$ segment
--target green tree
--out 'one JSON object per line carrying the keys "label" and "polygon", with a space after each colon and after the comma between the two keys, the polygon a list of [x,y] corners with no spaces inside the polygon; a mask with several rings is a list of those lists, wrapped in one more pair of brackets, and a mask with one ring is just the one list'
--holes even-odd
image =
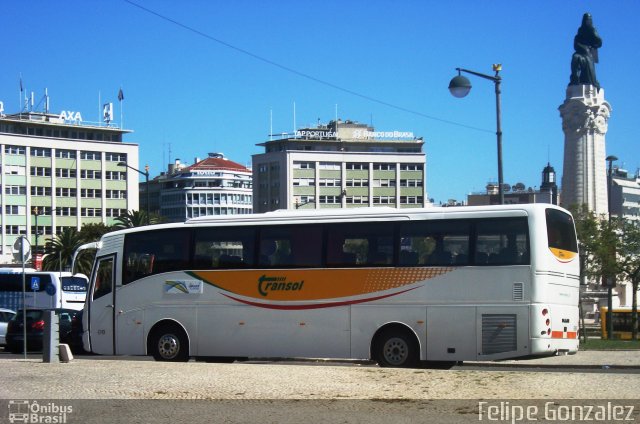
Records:
{"label": "green tree", "polygon": [[43,263],[42,264],[43,270],[63,270],[67,269],[71,266],[71,262],[74,253],[79,246],[85,243],[79,232],[75,228],[67,227],[53,239],[49,240],[45,243]]}
{"label": "green tree", "polygon": [[[121,229],[138,227],[142,226],[147,225],[147,213],[144,211],[135,211],[131,210],[120,216],[115,219],[116,223],[114,226],[115,229]],[[160,217],[154,214],[150,214],[148,222],[150,224],[156,224],[162,221]]]}
{"label": "green tree", "polygon": [[82,225],[80,231],[80,235],[86,244],[87,243],[97,241],[99,241],[103,235],[107,233],[115,230],[112,226],[108,226],[103,223],[90,223]]}
{"label": "green tree", "polygon": [[640,284],[640,227],[638,223],[615,217],[609,219],[597,216],[583,207],[573,211],[583,260],[580,273],[592,280],[597,280],[615,277],[619,281],[631,282],[632,288],[632,336],[633,340],[638,340],[638,313],[637,294]]}

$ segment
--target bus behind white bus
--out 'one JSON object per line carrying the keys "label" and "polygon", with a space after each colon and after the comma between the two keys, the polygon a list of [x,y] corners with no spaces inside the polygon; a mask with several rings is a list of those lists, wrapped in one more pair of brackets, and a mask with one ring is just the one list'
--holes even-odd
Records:
{"label": "bus behind white bus", "polygon": [[387,208],[307,211],[284,211],[255,215],[196,218],[185,223],[149,226],[108,233],[102,239],[91,274],[87,310],[83,316],[85,349],[99,354],[152,355],[156,360],[183,361],[193,357],[219,361],[250,357],[297,357],[371,359],[383,366],[415,366],[421,361],[449,364],[461,361],[494,360],[577,352],[578,344],[579,259],[575,229],[571,213],[554,205],[531,204],[484,207],[461,207],[400,210]]}
{"label": "bus behind white bus", "polygon": [[[68,272],[38,271],[31,269],[25,269],[24,277],[25,297],[25,307],[36,309],[66,309],[81,310],[84,306],[87,292],[88,278],[82,274],[72,274]],[[23,273],[21,268],[0,268],[0,307],[17,311],[23,309]]]}

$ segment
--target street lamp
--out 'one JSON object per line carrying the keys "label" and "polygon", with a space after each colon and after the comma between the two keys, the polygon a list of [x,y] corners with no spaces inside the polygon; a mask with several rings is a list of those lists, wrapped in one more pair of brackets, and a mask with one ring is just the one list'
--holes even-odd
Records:
{"label": "street lamp", "polygon": [[465,97],[470,91],[472,87],[469,79],[462,75],[462,71],[494,82],[496,98],[496,112],[497,128],[496,132],[497,138],[498,172],[498,176],[499,196],[500,204],[504,204],[503,178],[502,161],[502,140],[501,117],[501,88],[500,90],[501,78],[498,73],[502,70],[501,64],[494,64],[493,69],[495,76],[488,75],[481,73],[461,68],[456,68],[459,74],[451,80],[449,86],[449,90],[454,97],[461,98]]}
{"label": "street lamp", "polygon": [[[606,317],[607,325],[607,339],[613,339],[613,324],[612,320],[613,298],[612,290],[616,283],[615,276],[610,275],[605,277],[606,278],[607,292],[607,304],[608,308]],[[612,212],[612,200],[613,178],[613,162],[618,160],[617,156],[610,155],[604,160],[608,161],[608,207],[609,221],[611,224]],[[613,252],[614,256],[617,253]]]}
{"label": "street lamp", "polygon": [[131,169],[145,176],[146,200],[146,215],[147,225],[151,224],[150,223],[150,218],[149,209],[150,205],[149,198],[149,166],[145,164],[145,170],[144,172],[127,164],[126,162],[118,162],[116,166],[123,166]]}
{"label": "street lamp", "polygon": [[[33,253],[34,267],[35,265],[36,256],[39,256],[38,245],[39,247],[38,240],[40,234],[38,226],[38,217],[42,215],[47,215],[47,207],[40,208],[37,206],[32,209],[32,213],[35,218],[35,244],[33,249]],[[49,214],[52,214],[58,210],[58,208],[54,208],[50,210]]]}

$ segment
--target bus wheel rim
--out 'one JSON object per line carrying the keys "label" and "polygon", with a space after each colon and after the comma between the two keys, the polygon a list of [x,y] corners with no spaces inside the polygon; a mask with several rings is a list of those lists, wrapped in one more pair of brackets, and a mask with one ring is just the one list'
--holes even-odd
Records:
{"label": "bus wheel rim", "polygon": [[409,347],[406,342],[406,341],[400,338],[392,338],[387,340],[383,347],[383,353],[385,361],[392,365],[400,365],[404,363],[407,359],[409,354]]}
{"label": "bus wheel rim", "polygon": [[161,357],[168,359],[172,359],[176,357],[180,350],[180,344],[179,340],[175,335],[171,334],[166,334],[161,337],[158,342],[158,351]]}

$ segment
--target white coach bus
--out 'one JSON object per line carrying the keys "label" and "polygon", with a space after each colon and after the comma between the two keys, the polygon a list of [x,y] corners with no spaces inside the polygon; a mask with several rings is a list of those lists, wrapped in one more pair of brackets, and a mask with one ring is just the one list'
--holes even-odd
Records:
{"label": "white coach bus", "polygon": [[413,366],[423,361],[493,360],[577,352],[579,264],[574,222],[569,212],[552,205],[531,204],[506,206],[411,209],[363,209],[307,211],[282,211],[256,215],[204,217],[177,224],[164,224],[117,231],[103,235],[93,268],[84,318],[84,348],[100,354],[153,355],[156,360],[185,361],[191,357],[218,360],[251,357],[297,357],[374,359],[382,366]]}

